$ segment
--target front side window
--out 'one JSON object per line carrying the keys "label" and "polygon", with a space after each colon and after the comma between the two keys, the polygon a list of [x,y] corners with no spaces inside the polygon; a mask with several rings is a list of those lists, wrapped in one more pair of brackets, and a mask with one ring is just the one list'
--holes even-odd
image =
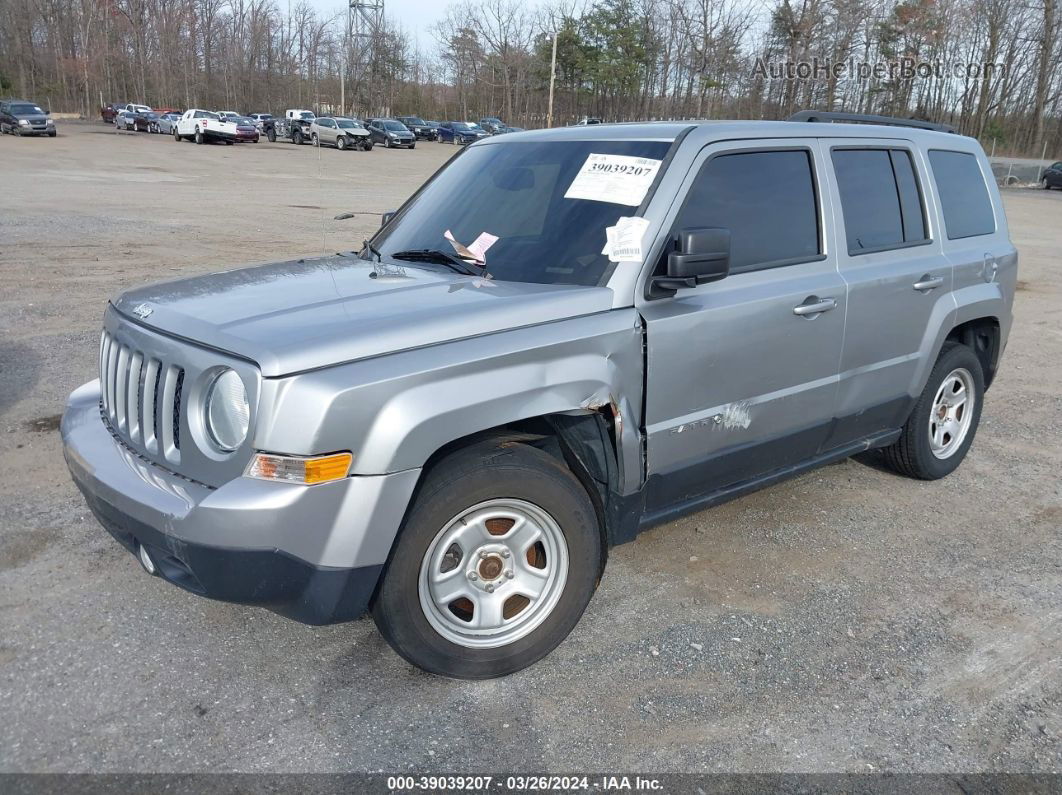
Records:
{"label": "front side window", "polygon": [[[606,228],[615,225],[619,217],[635,215],[635,207],[608,201],[564,197],[591,153],[663,160],[671,144],[663,141],[614,140],[602,141],[525,142],[471,147],[452,160],[412,201],[392,224],[382,230],[373,243],[385,259],[399,252],[432,250],[455,254],[446,233],[465,246],[470,246],[484,233],[496,237],[486,255],[486,265],[493,279],[551,284],[596,285],[604,278],[610,263],[602,251],[607,241]],[[397,257],[397,264],[408,264]]]}
{"label": "front side window", "polygon": [[906,150],[884,148],[833,149],[832,159],[837,180],[849,254],[853,255],[895,248],[926,241],[925,225],[920,194],[910,155]]}
{"label": "front side window", "polygon": [[939,150],[930,150],[929,158],[941,203],[948,238],[952,240],[995,233],[995,223],[991,200],[976,157],[969,153]]}
{"label": "front side window", "polygon": [[731,272],[747,271],[811,260],[820,256],[818,209],[810,155],[806,149],[723,154],[713,157],[705,163],[692,186],[676,223],[676,230],[720,227],[729,229],[731,234]]}

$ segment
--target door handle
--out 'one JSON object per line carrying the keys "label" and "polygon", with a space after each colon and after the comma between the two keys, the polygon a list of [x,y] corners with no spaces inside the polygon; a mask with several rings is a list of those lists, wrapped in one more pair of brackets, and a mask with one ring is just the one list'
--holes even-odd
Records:
{"label": "door handle", "polygon": [[932,277],[926,273],[920,280],[912,285],[914,290],[921,292],[927,292],[943,285],[945,280],[942,276]]}
{"label": "door handle", "polygon": [[836,300],[832,298],[826,298],[820,299],[816,296],[811,296],[803,303],[793,308],[793,314],[800,316],[810,316],[819,314],[836,308],[837,304]]}

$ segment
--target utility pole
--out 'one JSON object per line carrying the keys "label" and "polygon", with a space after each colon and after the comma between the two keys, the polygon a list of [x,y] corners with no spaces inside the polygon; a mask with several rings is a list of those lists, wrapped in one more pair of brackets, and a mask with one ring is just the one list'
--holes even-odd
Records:
{"label": "utility pole", "polygon": [[553,112],[554,92],[555,74],[557,51],[558,33],[556,30],[553,35],[551,65],[551,71],[549,87],[548,109],[547,116],[547,128],[551,128],[553,123]]}

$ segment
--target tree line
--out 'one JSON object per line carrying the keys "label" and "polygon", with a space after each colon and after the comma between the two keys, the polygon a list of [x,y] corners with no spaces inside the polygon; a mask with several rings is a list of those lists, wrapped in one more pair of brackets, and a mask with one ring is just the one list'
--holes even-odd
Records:
{"label": "tree line", "polygon": [[418,50],[410,36],[386,16],[370,38],[351,41],[346,34],[346,9],[325,16],[303,0],[282,8],[276,0],[5,0],[0,6],[0,95],[18,95],[57,110],[96,116],[100,102],[143,102],[156,107],[203,107],[258,112],[300,107],[359,115],[414,113],[434,119],[474,119],[493,114],[516,126],[539,127],[547,124],[551,58],[555,49],[553,124],[567,124],[586,116],[610,120],[729,118],[778,119],[804,108],[905,116],[950,122],[999,152],[1062,157],[1062,15],[1055,0],[697,0],[546,0],[535,7],[520,0],[460,0],[431,29],[432,46]]}

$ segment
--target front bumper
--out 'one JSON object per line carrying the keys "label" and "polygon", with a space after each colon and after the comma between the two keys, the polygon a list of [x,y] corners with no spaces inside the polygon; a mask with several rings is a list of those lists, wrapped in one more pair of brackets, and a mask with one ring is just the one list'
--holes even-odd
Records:
{"label": "front bumper", "polygon": [[304,623],[323,624],[358,618],[368,606],[420,472],[409,470],[388,475],[354,477],[310,487],[239,477],[215,489],[164,470],[137,455],[111,434],[99,412],[99,381],[93,381],[72,393],[61,424],[64,452],[73,479],[102,526],[131,552],[145,544],[165,579],[189,591],[215,599],[259,605]]}
{"label": "front bumper", "polygon": [[56,131],[54,125],[42,127],[17,125],[10,125],[13,129],[17,130],[19,134],[24,136],[37,135],[47,135]]}

